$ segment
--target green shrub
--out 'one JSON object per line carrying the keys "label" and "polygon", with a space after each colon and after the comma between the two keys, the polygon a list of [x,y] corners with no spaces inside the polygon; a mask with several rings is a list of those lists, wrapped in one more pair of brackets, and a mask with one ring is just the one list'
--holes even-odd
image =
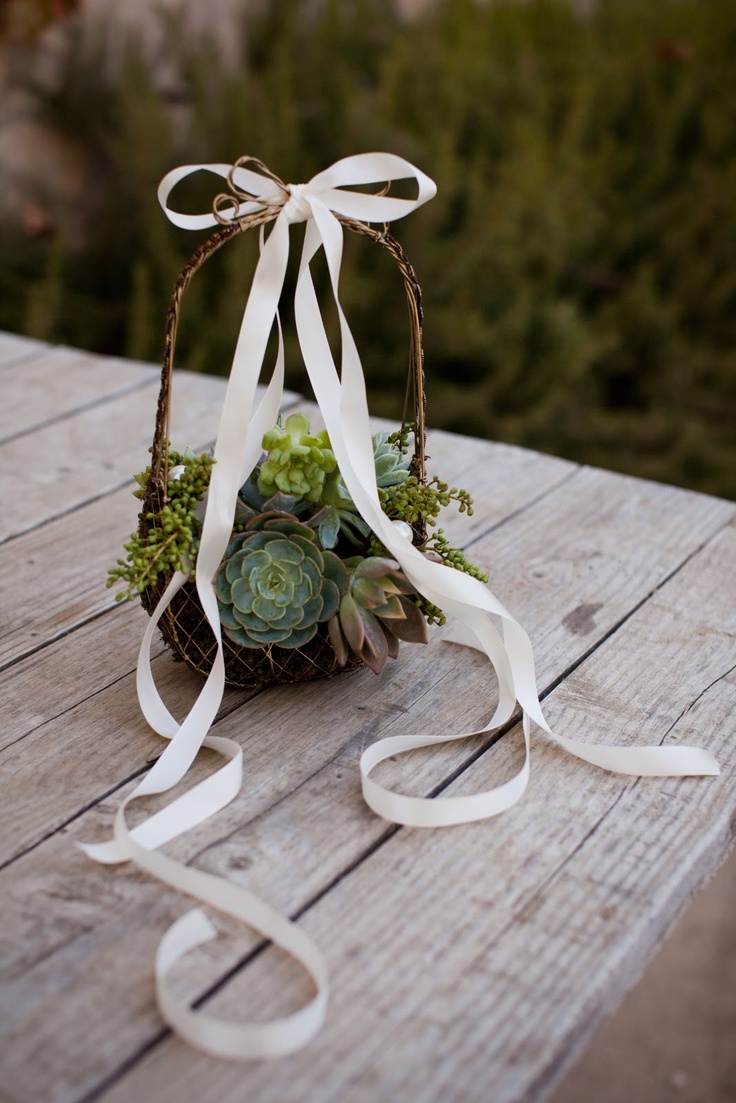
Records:
{"label": "green shrub", "polygon": [[[585,18],[560,0],[475,5],[471,0],[447,0],[409,24],[400,22],[388,1],[306,3],[284,0],[244,26],[240,64],[229,70],[205,46],[174,42],[183,85],[174,104],[157,92],[133,50],[116,81],[105,83],[100,55],[74,53],[61,93],[45,104],[57,125],[85,139],[98,164],[100,209],[89,246],[75,252],[58,241],[30,243],[10,227],[0,243],[0,326],[76,345],[157,360],[169,288],[197,239],[167,224],[155,201],[156,181],[174,164],[258,155],[286,180],[303,180],[341,156],[376,147],[406,155],[438,181],[438,198],[396,228],[425,290],[429,422],[736,498],[736,129],[736,7],[731,0],[601,0]],[[363,357],[375,412],[397,416],[401,409],[407,337],[397,275],[382,251],[353,238],[346,249],[341,295]],[[226,373],[257,247],[243,241],[229,246],[197,276],[185,300],[178,366]],[[290,386],[304,389],[293,334],[289,340]],[[212,192],[194,184],[180,201],[209,206]]]}

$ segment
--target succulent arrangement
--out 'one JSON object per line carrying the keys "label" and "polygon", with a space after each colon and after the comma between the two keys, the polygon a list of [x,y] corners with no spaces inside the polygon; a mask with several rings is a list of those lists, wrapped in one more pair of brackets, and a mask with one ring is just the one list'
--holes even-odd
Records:
{"label": "succulent arrangement", "polygon": [[236,535],[229,545],[217,575],[215,584],[221,623],[231,639],[245,647],[261,647],[271,643],[286,648],[303,646],[314,637],[318,625],[336,615],[349,580],[348,572],[340,559],[331,551],[321,548],[316,531],[289,513],[274,510],[256,516],[248,524],[244,533]]}
{"label": "succulent arrangement", "polygon": [[[272,428],[262,438],[263,455],[239,491],[232,536],[214,580],[221,624],[229,641],[253,652],[276,648],[288,651],[306,648],[323,627],[337,667],[360,661],[379,674],[388,658],[397,657],[400,642],[427,642],[427,623],[444,623],[442,611],[421,596],[360,515],[343,480],[325,430],[312,435],[307,417],[298,412]],[[169,449],[168,500],[158,512],[142,511],[140,528],[125,545],[126,555],[110,570],[107,585],[125,584],[117,600],[146,595],[176,570],[193,577],[213,457]],[[467,560],[462,550],[451,546],[437,524],[441,510],[454,501],[461,512],[472,514],[472,501],[467,492],[433,478],[425,484],[410,473],[408,429],[393,434],[379,433],[372,437],[376,477],[382,509],[391,520],[405,530],[424,554],[487,581],[487,576]],[[144,499],[150,471],[137,474],[135,496]]]}

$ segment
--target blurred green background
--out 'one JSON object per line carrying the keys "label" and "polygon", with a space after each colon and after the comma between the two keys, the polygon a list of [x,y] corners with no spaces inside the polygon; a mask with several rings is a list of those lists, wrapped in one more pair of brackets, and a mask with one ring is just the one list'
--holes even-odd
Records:
{"label": "blurred green background", "polygon": [[[425,297],[429,424],[536,448],[569,458],[736,498],[736,7],[733,0],[606,0],[585,5],[548,0],[523,3],[444,0],[409,19],[388,0],[284,0],[256,5],[223,44],[183,30],[184,20],[160,13],[158,62],[145,50],[145,32],[112,35],[86,29],[73,3],[51,5],[44,17],[64,44],[54,52],[53,72],[34,62],[42,30],[23,37],[6,24],[6,79],[50,130],[71,144],[82,166],[78,193],[55,195],[51,166],[17,207],[3,207],[0,247],[0,328],[102,352],[159,360],[167,299],[177,273],[202,236],[173,229],[157,206],[159,177],[179,163],[231,160],[246,152],[259,156],[285,180],[300,182],[344,155],[381,148],[406,156],[438,182],[438,198],[393,228],[415,266]],[[366,368],[374,413],[400,416],[408,339],[399,277],[379,248],[354,238],[347,248],[340,293]],[[185,300],[177,367],[227,373],[258,243],[242,240],[227,246],[196,278]],[[207,210],[216,183],[177,192],[178,206]],[[306,390],[293,337],[288,346],[290,386]]]}

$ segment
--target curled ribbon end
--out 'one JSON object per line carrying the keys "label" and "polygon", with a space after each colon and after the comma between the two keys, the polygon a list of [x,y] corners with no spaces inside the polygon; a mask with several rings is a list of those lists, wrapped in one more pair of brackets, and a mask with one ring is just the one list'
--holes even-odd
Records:
{"label": "curled ribbon end", "polygon": [[113,840],[106,843],[96,844],[75,843],[74,845],[84,853],[89,858],[101,864],[120,864],[128,861],[130,856],[123,852],[116,841]]}

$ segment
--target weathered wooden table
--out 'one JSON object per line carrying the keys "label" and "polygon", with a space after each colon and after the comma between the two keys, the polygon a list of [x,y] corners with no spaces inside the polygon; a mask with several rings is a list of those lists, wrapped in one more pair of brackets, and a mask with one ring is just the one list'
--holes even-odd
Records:
{"label": "weathered wooden table", "polygon": [[[192,1052],[163,1029],[153,1000],[152,959],[160,934],[190,903],[130,868],[92,864],[73,843],[108,838],[115,807],[162,749],[137,710],[133,671],[146,616],[136,605],[117,606],[103,579],[136,519],[130,476],[146,462],[157,388],[155,369],[0,335],[0,470],[2,474],[2,859],[3,1025],[1,1098],[16,1101],[252,1101],[497,1103],[544,1099],[595,1028],[634,980],[688,900],[725,858],[733,842],[736,688],[736,504],[500,445],[434,433],[429,447],[439,472],[475,493],[476,515],[452,528],[491,575],[491,585],[533,637],[547,717],[559,733],[595,741],[697,743],[715,752],[724,770],[720,779],[640,780],[607,774],[561,753],[536,733],[528,794],[514,810],[491,822],[433,832],[393,828],[370,813],[359,795],[359,751],[379,734],[466,728],[487,718],[495,696],[484,658],[434,638],[428,649],[406,647],[379,679],[366,670],[325,683],[278,689],[248,701],[244,691],[228,691],[216,729],[244,746],[245,786],[237,802],[169,847],[173,854],[253,888],[304,925],[326,951],[333,983],[327,1025],[313,1045],[282,1062],[236,1066]],[[180,989],[224,1014],[268,1015],[302,1003],[308,984],[299,970],[237,932],[203,950],[179,976]],[[517,726],[492,747],[481,739],[387,764],[411,792],[471,792],[501,781],[519,766],[522,742]],[[175,385],[175,441],[201,448],[213,437],[224,385],[221,380],[180,374]],[[183,714],[199,683],[160,648],[154,666],[174,710]]]}

